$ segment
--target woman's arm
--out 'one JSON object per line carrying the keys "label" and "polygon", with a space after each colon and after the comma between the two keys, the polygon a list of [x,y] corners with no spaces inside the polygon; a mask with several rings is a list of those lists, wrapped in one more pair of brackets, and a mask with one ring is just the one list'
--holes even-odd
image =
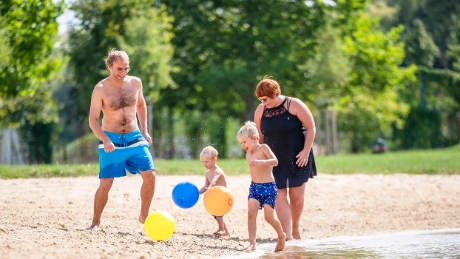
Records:
{"label": "woman's arm", "polygon": [[310,151],[312,148],[314,140],[316,133],[316,129],[314,119],[312,114],[308,107],[300,100],[296,98],[292,98],[290,108],[290,113],[297,116],[302,123],[306,131],[305,136],[304,149],[296,156],[297,160],[296,164],[299,166],[303,166],[307,164],[309,156]]}
{"label": "woman's arm", "polygon": [[259,133],[259,143],[262,144],[264,143],[264,137],[261,131],[260,126],[262,116],[264,108],[264,106],[263,104],[259,104],[259,105],[256,109],[255,113],[254,114],[254,121],[256,125],[257,129]]}

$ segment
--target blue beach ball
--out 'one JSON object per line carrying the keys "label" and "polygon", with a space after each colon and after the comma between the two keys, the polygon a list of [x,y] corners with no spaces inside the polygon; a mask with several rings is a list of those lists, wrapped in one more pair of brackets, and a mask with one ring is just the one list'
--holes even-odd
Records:
{"label": "blue beach ball", "polygon": [[199,191],[197,187],[193,184],[189,182],[181,182],[175,186],[172,192],[172,198],[175,204],[181,208],[187,209],[193,207],[197,202],[199,198]]}

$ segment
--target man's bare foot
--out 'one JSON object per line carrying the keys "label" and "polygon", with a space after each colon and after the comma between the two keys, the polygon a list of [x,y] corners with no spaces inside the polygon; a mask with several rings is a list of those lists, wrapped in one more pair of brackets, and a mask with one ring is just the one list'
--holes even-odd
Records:
{"label": "man's bare foot", "polygon": [[295,239],[293,237],[293,236],[288,237],[287,234],[285,240],[288,241]]}
{"label": "man's bare foot", "polygon": [[256,250],[256,245],[254,244],[250,244],[250,245],[243,249],[243,251],[246,251],[247,252]]}
{"label": "man's bare foot", "polygon": [[97,224],[92,224],[92,225],[86,228],[86,230],[92,230],[97,231],[99,227],[99,225]]}
{"label": "man's bare foot", "polygon": [[283,236],[279,236],[278,239],[275,249],[275,252],[278,252],[283,250],[285,246],[286,238],[286,236],[283,232]]}
{"label": "man's bare foot", "polygon": [[218,231],[214,233],[214,235],[219,236],[228,236],[230,235],[229,232],[228,232],[224,230],[218,230]]}
{"label": "man's bare foot", "polygon": [[139,220],[140,223],[144,224],[147,217],[148,216],[144,216],[140,215],[138,220]]}

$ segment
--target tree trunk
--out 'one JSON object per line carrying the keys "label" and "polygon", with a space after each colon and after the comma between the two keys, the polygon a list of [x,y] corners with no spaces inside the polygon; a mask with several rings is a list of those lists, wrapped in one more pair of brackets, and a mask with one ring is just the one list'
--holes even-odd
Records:
{"label": "tree trunk", "polygon": [[[244,120],[247,121],[254,121],[255,104],[254,103],[255,96],[253,95],[249,95],[244,97],[245,105],[246,103],[246,108],[244,114]],[[252,87],[251,85],[250,87]]]}

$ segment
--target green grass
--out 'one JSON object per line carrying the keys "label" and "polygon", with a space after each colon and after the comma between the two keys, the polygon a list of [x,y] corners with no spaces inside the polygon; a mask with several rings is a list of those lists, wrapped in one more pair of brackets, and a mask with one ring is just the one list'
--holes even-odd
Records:
{"label": "green grass", "polygon": [[[393,174],[397,173],[410,174],[460,174],[460,145],[443,149],[409,151],[399,152],[390,152],[382,154],[368,154],[327,156],[316,157],[316,163],[319,174],[353,174],[357,173],[362,174]],[[0,165],[0,178],[4,179],[23,178],[66,177],[85,176],[92,175],[97,176],[99,168],[97,164],[77,164],[73,165],[26,165],[22,166],[12,165]],[[199,160],[169,160],[155,159],[155,163],[158,175],[204,175],[205,171]],[[224,170],[227,175],[236,175],[249,174],[247,164],[244,159],[220,159],[217,164]]]}
{"label": "green grass", "polygon": [[460,174],[460,145],[444,149],[424,150],[397,152],[390,152],[382,154],[341,155],[325,157],[318,157],[317,162],[319,172],[331,174],[351,174],[355,173],[368,174],[392,174],[396,173],[415,174]]}
{"label": "green grass", "polygon": [[90,165],[92,164],[65,165],[41,165],[0,165],[0,178],[4,179],[23,178],[35,178],[58,177],[70,177],[79,176],[96,175],[98,171],[98,165],[96,164]]}

